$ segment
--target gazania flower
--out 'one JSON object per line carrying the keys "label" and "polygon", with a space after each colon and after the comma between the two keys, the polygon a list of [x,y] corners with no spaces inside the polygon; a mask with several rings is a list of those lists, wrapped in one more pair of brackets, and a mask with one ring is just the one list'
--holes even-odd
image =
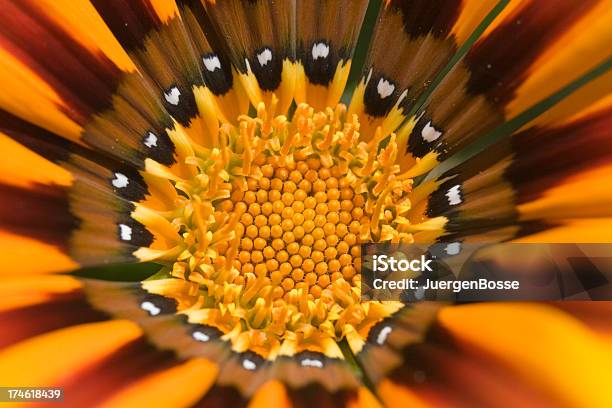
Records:
{"label": "gazania flower", "polygon": [[[608,183],[612,169],[611,1],[512,1],[450,0],[424,1],[258,0],[4,0],[0,12],[0,266],[0,386],[62,387],[67,406],[381,406],[612,406],[611,306],[607,303],[570,302],[561,304],[509,303],[458,305],[366,301],[361,299],[360,244],[371,242],[612,242],[612,196]],[[145,263],[141,270],[127,264]]]}

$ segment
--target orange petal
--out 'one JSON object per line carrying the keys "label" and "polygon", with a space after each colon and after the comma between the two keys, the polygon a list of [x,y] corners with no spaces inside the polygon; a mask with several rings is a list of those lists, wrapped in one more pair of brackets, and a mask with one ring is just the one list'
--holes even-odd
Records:
{"label": "orange petal", "polygon": [[415,393],[408,388],[395,383],[385,378],[378,386],[378,393],[382,399],[389,408],[401,408],[405,407],[422,408],[426,408],[431,406],[422,399]]}
{"label": "orange petal", "polygon": [[59,383],[71,376],[78,375],[78,372],[100,361],[127,343],[141,336],[141,330],[133,323],[123,320],[86,324],[67,328],[34,337],[19,343],[0,352],[0,384],[24,386],[51,386]]}
{"label": "orange petal", "polygon": [[450,307],[442,310],[439,317],[442,324],[460,339],[487,352],[513,369],[533,384],[554,394],[571,406],[606,407],[612,406],[612,395],[608,391],[612,373],[612,352],[608,345],[578,321],[552,307],[535,304],[521,304],[497,303],[495,304],[479,304]]}
{"label": "orange petal", "polygon": [[535,103],[551,94],[572,80],[584,74],[590,69],[601,63],[610,56],[610,49],[609,45],[612,41],[612,26],[610,22],[612,18],[612,1],[601,1],[558,38],[533,64],[528,71],[528,76],[524,83],[517,89],[515,99],[508,105],[507,110],[509,117],[514,116]]}
{"label": "orange petal", "polygon": [[105,402],[102,406],[107,407],[134,407],[138,406],[173,407],[190,406],[197,402],[212,384],[217,375],[218,369],[216,365],[204,359],[193,359],[184,363],[146,377],[129,386]]}
{"label": "orange petal", "polygon": [[117,65],[121,69],[129,72],[137,70],[135,66],[128,55],[113,35],[92,4],[86,0],[42,0],[37,2],[37,7],[49,18],[71,35],[73,39],[81,44],[94,53],[102,53]]}
{"label": "orange petal", "polygon": [[285,386],[280,381],[270,381],[262,386],[253,397],[249,404],[249,408],[268,408],[272,407],[285,408],[289,408],[292,406],[287,394]]}
{"label": "orange petal", "polygon": [[350,402],[347,406],[351,408],[382,408],[383,405],[381,403],[366,387],[363,386],[358,389],[357,395],[357,399],[354,403]]}
{"label": "orange petal", "polygon": [[612,218],[588,218],[586,219],[579,219],[563,220],[560,226],[556,227],[521,238],[513,242],[554,243],[607,243],[612,242]]}
{"label": "orange petal", "polygon": [[43,303],[55,295],[69,293],[82,287],[81,283],[72,277],[64,275],[42,275],[22,276],[9,275],[0,277],[0,312],[12,309]]}
{"label": "orange petal", "polygon": [[568,177],[561,185],[553,187],[542,193],[541,197],[534,200],[518,206],[521,219],[527,220],[540,219],[552,220],[556,219],[600,217],[612,216],[612,192],[606,182],[612,173],[612,164],[607,164]]}
{"label": "orange petal", "polygon": [[59,272],[70,271],[79,268],[79,265],[60,249],[55,246],[36,239],[27,237],[4,231],[0,231],[0,258],[2,262],[2,266],[0,269],[0,275],[28,274],[52,272]]}
{"label": "orange petal", "polygon": [[3,158],[0,162],[0,182],[23,187],[31,187],[34,183],[53,184],[57,184],[65,186],[69,186],[72,182],[73,178],[69,172],[61,167],[51,162],[39,155],[13,140],[8,136],[0,132],[0,150],[3,154]]}
{"label": "orange petal", "polygon": [[19,117],[50,131],[74,141],[79,140],[82,127],[65,114],[67,110],[60,97],[53,88],[31,69],[4,49],[0,47],[0,89],[0,107]]}
{"label": "orange petal", "polygon": [[[461,3],[461,10],[456,22],[451,32],[455,35],[456,40],[459,45],[463,44],[472,33],[475,27],[477,27],[491,10],[498,2],[497,0],[463,0]],[[511,6],[505,6],[508,8]]]}

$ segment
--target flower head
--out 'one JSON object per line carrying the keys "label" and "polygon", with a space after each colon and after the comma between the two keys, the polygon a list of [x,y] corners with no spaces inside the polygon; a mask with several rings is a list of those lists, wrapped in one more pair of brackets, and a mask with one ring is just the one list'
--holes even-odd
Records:
{"label": "flower head", "polygon": [[[172,406],[309,405],[496,405],[505,398],[509,405],[610,406],[599,388],[611,378],[609,348],[598,335],[604,313],[589,304],[451,305],[432,302],[411,304],[362,298],[362,243],[501,242],[515,240],[542,242],[610,242],[603,226],[611,221],[612,196],[604,184],[612,159],[609,1],[590,0],[581,2],[502,1],[182,0],[82,0],[67,2],[7,0],[0,14],[0,145],[5,157],[0,166],[0,325],[8,335],[0,343],[0,386],[62,386],[70,406],[155,404]],[[126,264],[143,263],[149,272],[138,279]],[[594,374],[581,379],[565,377],[570,370]],[[59,362],[50,355],[60,349],[72,351]],[[569,354],[567,363],[555,361],[560,350]],[[122,264],[96,272],[81,268]]]}

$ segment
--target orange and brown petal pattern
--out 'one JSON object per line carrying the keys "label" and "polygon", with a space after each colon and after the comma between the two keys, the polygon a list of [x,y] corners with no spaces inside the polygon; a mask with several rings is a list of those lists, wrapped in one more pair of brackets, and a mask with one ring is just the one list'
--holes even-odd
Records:
{"label": "orange and brown petal pattern", "polygon": [[612,194],[608,184],[612,170],[612,2],[608,0],[129,0],[1,0],[0,17],[0,387],[60,387],[68,407],[608,407],[612,406],[612,307],[610,302],[488,303],[461,304],[364,300],[361,296],[361,243],[505,242],[612,242]]}

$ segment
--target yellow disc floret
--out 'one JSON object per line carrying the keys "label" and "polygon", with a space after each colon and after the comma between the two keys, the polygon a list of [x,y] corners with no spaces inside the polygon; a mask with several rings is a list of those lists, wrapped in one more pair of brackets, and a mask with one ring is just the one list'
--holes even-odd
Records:
{"label": "yellow disc floret", "polygon": [[222,124],[216,146],[198,146],[185,134],[171,134],[177,148],[181,176],[176,176],[177,169],[152,168],[157,177],[166,177],[176,190],[177,210],[164,216],[180,235],[178,245],[159,258],[169,263],[168,273],[186,284],[183,311],[191,320],[213,325],[224,331],[236,350],[253,350],[268,358],[305,349],[319,350],[333,356],[338,353],[332,345],[344,338],[354,343],[373,324],[397,309],[397,305],[361,301],[361,244],[369,242],[412,242],[412,236],[405,227],[408,222],[403,216],[410,208],[411,179],[401,176],[396,160],[398,147],[394,135],[383,138],[380,131],[368,140],[361,140],[357,116],[348,115],[343,104],[317,113],[307,105],[298,105],[290,120],[285,115],[274,116],[274,106],[260,104],[256,117],[240,116],[235,125]]}

